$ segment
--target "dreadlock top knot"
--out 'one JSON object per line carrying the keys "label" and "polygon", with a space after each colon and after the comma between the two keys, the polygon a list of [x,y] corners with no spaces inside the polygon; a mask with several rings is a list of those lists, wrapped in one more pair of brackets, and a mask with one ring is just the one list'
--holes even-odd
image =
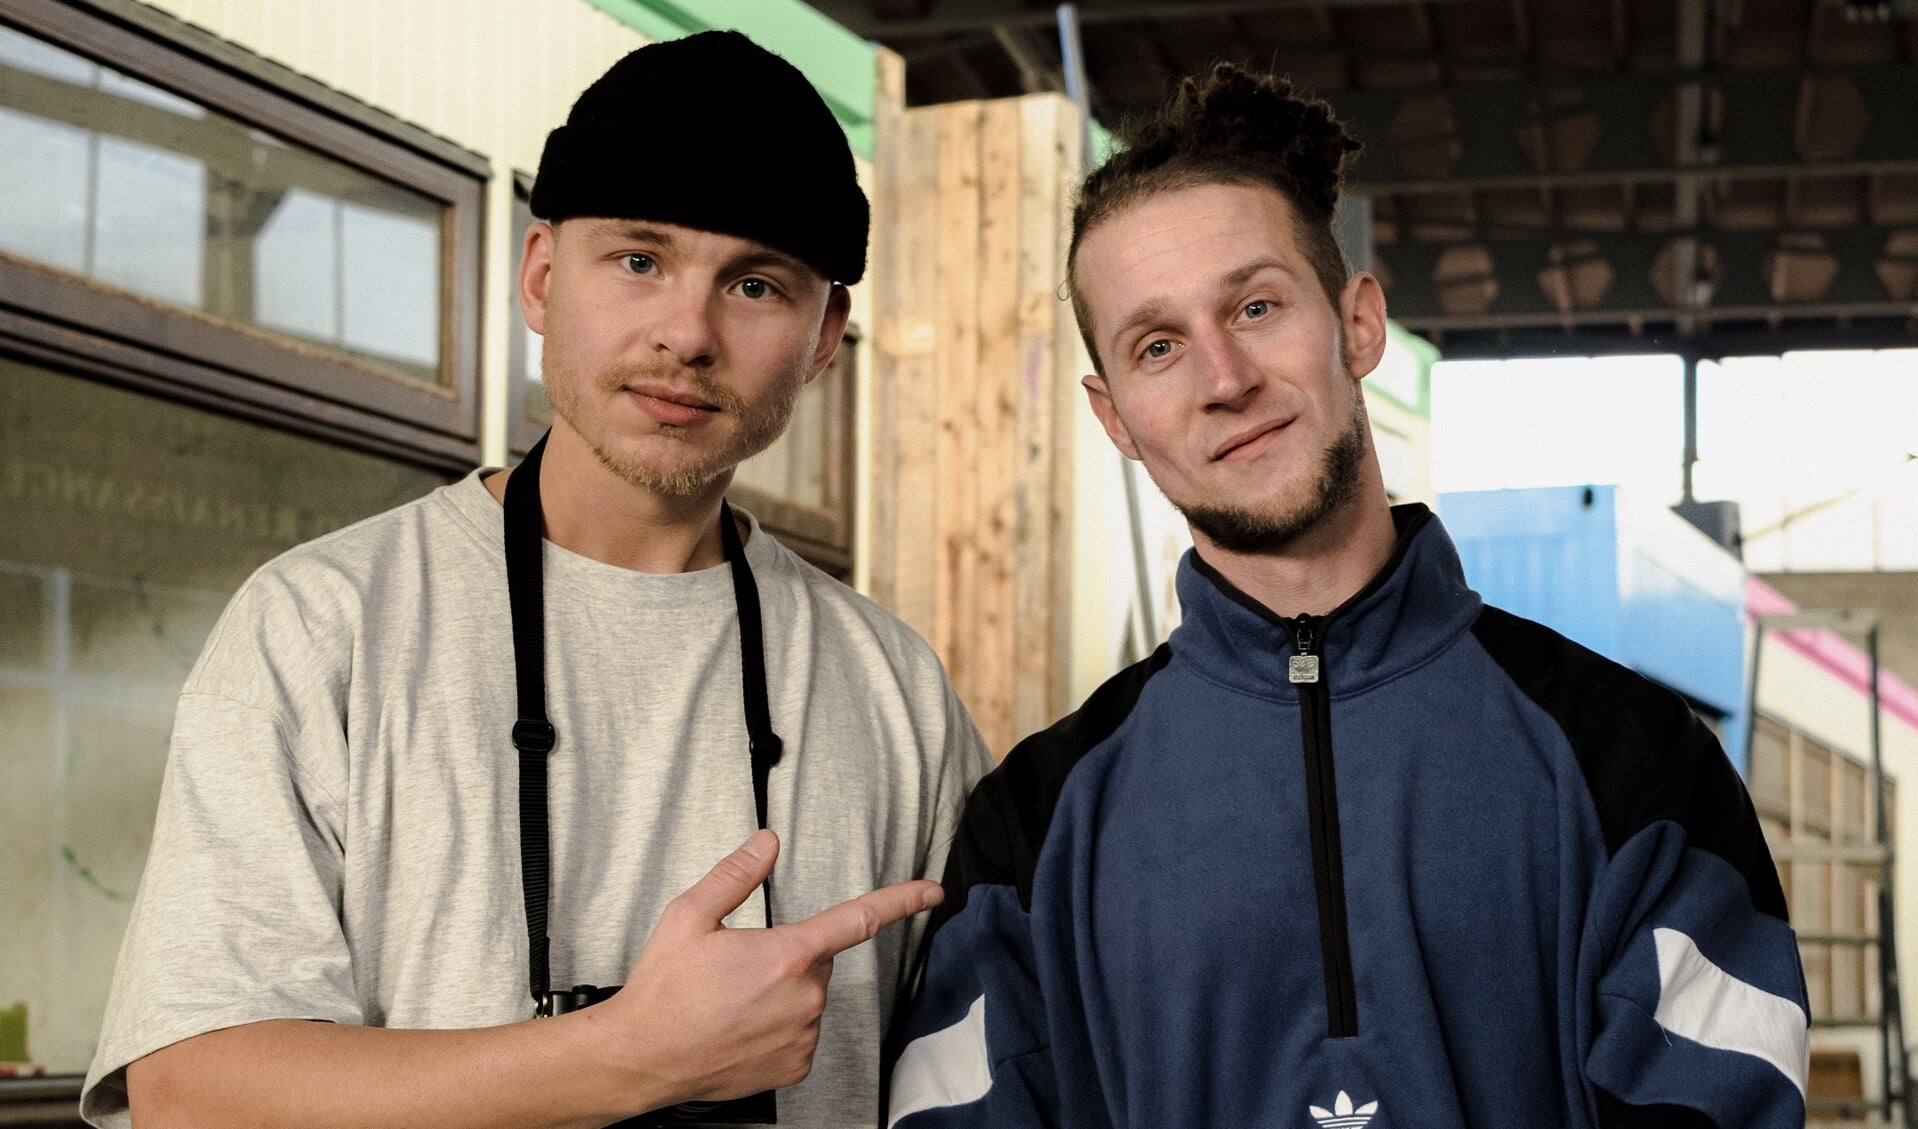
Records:
{"label": "dreadlock top knot", "polygon": [[1296,203],[1329,214],[1335,209],[1341,191],[1343,162],[1361,147],[1336,120],[1328,103],[1301,95],[1287,77],[1220,62],[1205,75],[1182,78],[1172,96],[1155,116],[1130,121],[1119,131],[1124,150],[1105,166],[1123,176],[1122,160],[1131,156],[1137,172],[1184,160],[1203,163],[1208,152],[1240,162],[1271,165]]}

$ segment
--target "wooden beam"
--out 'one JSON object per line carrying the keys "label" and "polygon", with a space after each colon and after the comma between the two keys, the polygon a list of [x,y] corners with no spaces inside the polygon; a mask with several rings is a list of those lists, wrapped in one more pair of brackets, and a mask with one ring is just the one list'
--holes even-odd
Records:
{"label": "wooden beam", "polygon": [[1088,155],[1077,106],[1062,105],[1053,136],[1053,165],[1044,171],[1055,187],[1051,209],[1060,230],[1051,246],[1054,279],[1044,292],[1053,298],[1053,329],[1048,337],[1050,389],[1040,389],[1051,409],[1051,488],[1049,492],[1049,552],[1053,617],[1047,719],[1057,719],[1077,704],[1072,693],[1072,577],[1076,565],[1094,563],[1074,561],[1074,494],[1077,463],[1078,412],[1089,412],[1079,380],[1092,369],[1070,306],[1058,302],[1066,276],[1066,247],[1072,238],[1070,214]]}
{"label": "wooden beam", "polygon": [[976,652],[978,491],[975,475],[977,437],[978,321],[981,106],[977,103],[955,103],[936,109],[939,123],[937,197],[939,205],[937,255],[937,437],[934,449],[936,494],[932,499],[936,525],[934,646],[945,659],[953,681],[964,695],[978,677]]}
{"label": "wooden beam", "polygon": [[1054,642],[1061,624],[1070,629],[1070,605],[1059,601],[1055,588],[1071,571],[1070,553],[1059,554],[1056,495],[1056,388],[1068,375],[1057,370],[1055,336],[1070,331],[1056,290],[1062,278],[1066,199],[1062,194],[1063,131],[1077,132],[1077,110],[1060,97],[1038,97],[1021,100],[1018,202],[1020,252],[1016,290],[1016,426],[1014,456],[1018,471],[1015,517],[1014,627],[1011,638],[1015,663],[1013,727],[1018,736],[1041,729],[1058,717],[1063,661]]}
{"label": "wooden beam", "polygon": [[878,87],[874,117],[871,275],[873,323],[869,349],[867,413],[864,421],[869,453],[867,474],[853,485],[866,510],[865,544],[855,546],[855,560],[865,560],[865,590],[880,604],[900,613],[899,542],[902,501],[897,477],[900,455],[899,402],[902,368],[908,364],[901,342],[901,322],[906,312],[904,212],[907,202],[906,183],[910,174],[904,122],[904,59],[890,50],[877,52]]}
{"label": "wooden beam", "polygon": [[1020,222],[1022,141],[1020,104],[1013,99],[987,102],[981,115],[979,245],[977,304],[978,342],[973,478],[978,486],[973,530],[975,613],[960,626],[975,633],[973,684],[968,703],[989,746],[1002,754],[1015,742],[1014,705],[1017,671],[1015,637],[1015,571],[1018,559],[1020,342],[1018,332],[1022,227]]}
{"label": "wooden beam", "polygon": [[884,600],[875,567],[875,594],[929,642],[937,639],[936,559],[937,537],[935,448],[937,443],[938,391],[938,265],[940,258],[940,108],[906,111],[902,117],[902,170],[899,181],[895,316],[882,338],[893,359],[894,442],[883,460],[875,453],[876,474],[890,474],[896,507],[892,517],[894,545],[874,544],[875,559],[889,551],[893,559],[891,601]]}

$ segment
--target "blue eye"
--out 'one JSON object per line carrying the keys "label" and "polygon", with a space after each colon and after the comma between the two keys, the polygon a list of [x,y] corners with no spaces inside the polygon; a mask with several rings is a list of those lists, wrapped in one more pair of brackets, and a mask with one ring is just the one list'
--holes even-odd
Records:
{"label": "blue eye", "polygon": [[743,296],[755,300],[765,297],[771,293],[770,286],[765,279],[750,278],[743,280],[740,284],[740,291]]}
{"label": "blue eye", "polygon": [[1170,354],[1172,344],[1169,340],[1159,339],[1148,344],[1144,350],[1144,354],[1150,359],[1162,359]]}
{"label": "blue eye", "polygon": [[1256,319],[1264,316],[1270,311],[1270,303],[1260,300],[1248,304],[1245,308],[1244,312],[1247,317]]}
{"label": "blue eye", "polygon": [[631,273],[642,275],[651,274],[656,270],[656,263],[649,255],[634,253],[623,256],[622,262]]}

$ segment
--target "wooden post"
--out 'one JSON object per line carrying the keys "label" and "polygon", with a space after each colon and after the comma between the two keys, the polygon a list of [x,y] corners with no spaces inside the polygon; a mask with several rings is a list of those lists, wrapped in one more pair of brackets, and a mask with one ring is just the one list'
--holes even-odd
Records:
{"label": "wooden post", "polygon": [[1014,574],[1027,546],[1018,535],[1018,499],[1020,484],[1020,426],[1021,342],[1018,323],[1020,300],[1022,115],[1016,100],[987,102],[982,116],[981,145],[980,265],[978,298],[979,348],[975,460],[978,489],[975,529],[977,611],[971,629],[977,633],[974,696],[967,700],[979,725],[995,748],[1006,748],[1022,734],[1014,731],[1014,698],[1018,674]]}
{"label": "wooden post", "polygon": [[1055,95],[997,102],[950,104],[904,111],[897,122],[895,147],[881,141],[880,200],[875,202],[875,248],[877,337],[874,350],[870,550],[872,594],[931,640],[991,747],[999,754],[1070,709],[1073,411],[1084,410],[1077,382],[1085,367],[1070,309],[1061,299],[1069,203],[1079,175],[1077,111]]}
{"label": "wooden post", "polygon": [[869,267],[872,289],[871,317],[866,370],[869,392],[863,426],[868,446],[867,476],[854,487],[866,510],[865,543],[856,550],[855,558],[864,561],[866,591],[882,604],[897,608],[899,589],[897,558],[900,495],[893,487],[898,467],[899,370],[905,351],[899,336],[906,288],[900,283],[905,261],[901,214],[908,166],[904,127],[904,60],[896,53],[882,49],[876,53],[877,95],[875,100],[871,245]]}
{"label": "wooden post", "polygon": [[937,310],[937,419],[935,521],[937,527],[934,642],[970,706],[979,695],[975,625],[978,607],[976,539],[979,533],[977,443],[977,385],[979,377],[980,155],[982,108],[977,102],[944,106],[939,115]]}

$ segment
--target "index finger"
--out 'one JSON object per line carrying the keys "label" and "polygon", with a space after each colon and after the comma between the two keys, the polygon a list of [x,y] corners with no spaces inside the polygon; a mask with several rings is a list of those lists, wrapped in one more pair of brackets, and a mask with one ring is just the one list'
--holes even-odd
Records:
{"label": "index finger", "polygon": [[815,954],[815,960],[825,960],[872,939],[882,928],[939,904],[944,894],[938,883],[926,880],[914,880],[881,888],[827,909],[804,920],[781,927],[800,938]]}

